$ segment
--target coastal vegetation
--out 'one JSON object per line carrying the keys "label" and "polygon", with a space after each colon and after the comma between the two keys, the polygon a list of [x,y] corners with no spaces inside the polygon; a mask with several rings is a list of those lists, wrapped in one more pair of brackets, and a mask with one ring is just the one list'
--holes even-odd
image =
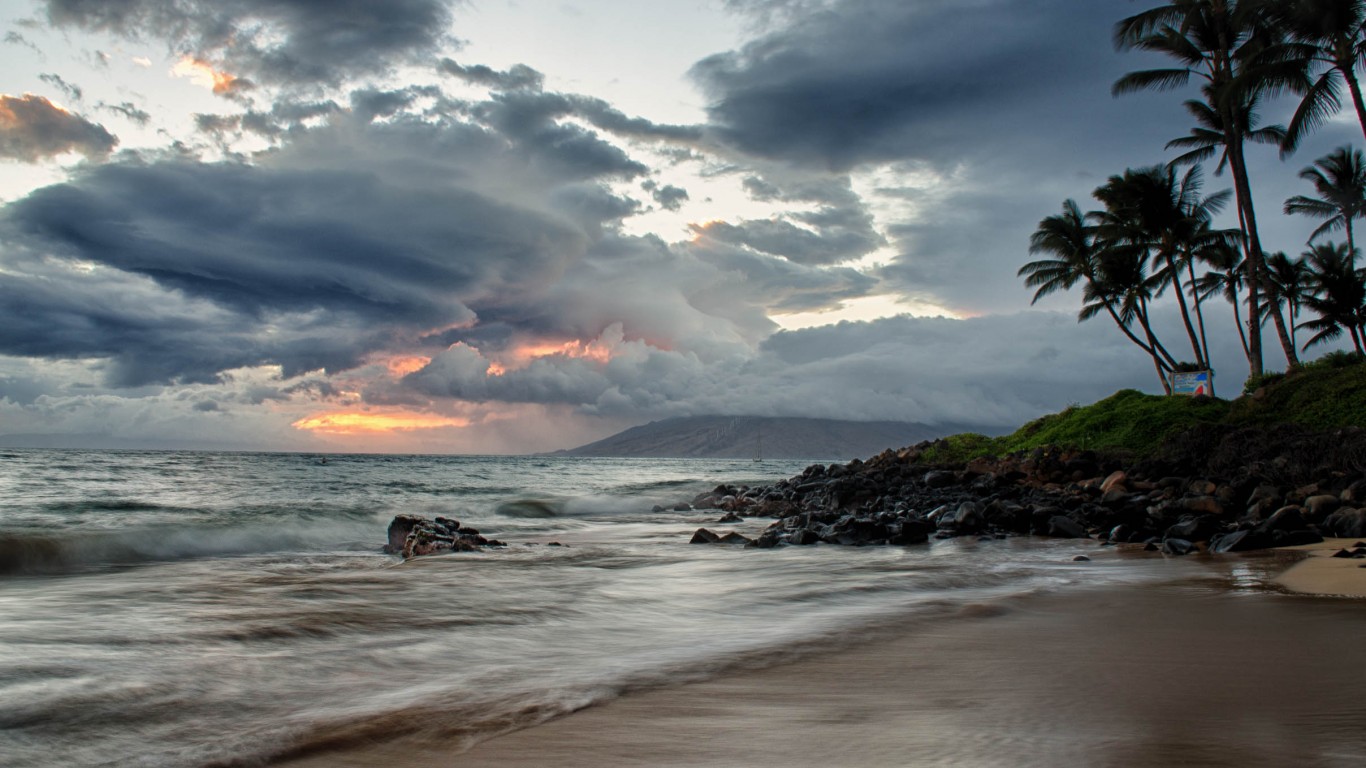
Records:
{"label": "coastal vegetation", "polygon": [[1135,390],[1123,390],[1091,405],[1071,407],[1029,422],[1011,434],[993,438],[978,434],[958,434],[928,445],[919,458],[926,463],[961,463],[976,458],[1016,454],[1043,447],[1118,452],[1141,458],[1158,452],[1166,443],[1203,426],[1232,428],[1265,427],[1288,424],[1313,430],[1327,430],[1344,427],[1366,428],[1366,358],[1356,353],[1336,352],[1293,368],[1289,373],[1269,373],[1249,380],[1246,393],[1233,401],[1209,397],[1172,397],[1147,395]]}
{"label": "coastal vegetation", "polygon": [[[1118,21],[1113,38],[1117,49],[1161,54],[1169,66],[1131,72],[1113,84],[1115,96],[1146,90],[1195,90],[1184,103],[1195,125],[1166,146],[1178,153],[1163,164],[1128,169],[1113,175],[1091,194],[1101,207],[1086,212],[1074,199],[1065,200],[1059,213],[1041,220],[1028,247],[1035,258],[1018,270],[1037,301],[1053,293],[1081,287],[1080,322],[1103,316],[1150,359],[1165,392],[1171,393],[1173,372],[1210,369],[1210,301],[1220,297],[1231,310],[1252,378],[1264,375],[1263,329],[1273,330],[1289,371],[1300,368],[1300,353],[1325,343],[1347,339],[1358,354],[1366,352],[1366,269],[1358,267],[1355,220],[1366,216],[1366,158],[1359,149],[1345,145],[1306,166],[1299,174],[1314,190],[1285,200],[1282,213],[1321,220],[1297,257],[1263,247],[1246,156],[1259,145],[1275,146],[1288,159],[1304,139],[1350,102],[1366,137],[1366,113],[1357,72],[1366,60],[1366,0],[1176,0]],[[1160,339],[1153,320],[1158,301],[1170,292],[1186,338],[1181,342]],[[1287,125],[1262,123],[1259,109],[1286,93],[1296,96]],[[1204,163],[1215,161],[1215,175],[1229,175],[1233,188],[1205,194]],[[1238,226],[1220,229],[1214,219],[1228,209]],[[1124,438],[1120,443],[1136,446],[1144,440]],[[1345,242],[1328,239],[1340,232]]]}

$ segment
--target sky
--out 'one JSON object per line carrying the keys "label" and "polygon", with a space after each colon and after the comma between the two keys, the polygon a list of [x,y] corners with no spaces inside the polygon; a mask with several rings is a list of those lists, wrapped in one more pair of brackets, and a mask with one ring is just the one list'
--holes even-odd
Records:
{"label": "sky", "polygon": [[[1100,320],[1077,324],[1078,293],[1038,302],[1016,276],[1036,224],[1119,172],[1172,159],[1164,144],[1190,130],[1181,92],[1110,96],[1115,78],[1162,61],[1111,46],[1114,22],[1152,5],[1142,0],[516,0],[0,0],[0,445],[517,454],[572,447],[651,420],[686,415],[802,416],[1005,427],[1125,388],[1160,389],[1148,358]],[[1312,193],[1298,171],[1361,133],[1348,114],[1335,117],[1287,160],[1262,147],[1249,159],[1266,248],[1299,254],[1316,223],[1279,214],[1285,197]],[[1211,342],[1220,394],[1237,392],[1247,372],[1226,303],[1211,311]],[[1171,347],[1179,346],[1176,312],[1166,306],[1158,325]],[[1288,121],[1290,102],[1266,104],[1267,122]],[[1268,368],[1284,367],[1268,333]],[[1207,192],[1232,185],[1211,174]]]}

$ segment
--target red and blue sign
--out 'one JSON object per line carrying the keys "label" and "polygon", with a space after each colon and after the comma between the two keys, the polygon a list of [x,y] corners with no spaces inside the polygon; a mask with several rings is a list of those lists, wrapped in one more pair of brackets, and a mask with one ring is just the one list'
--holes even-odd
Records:
{"label": "red and blue sign", "polygon": [[1172,394],[1192,396],[1203,395],[1208,396],[1212,394],[1212,371],[1195,371],[1193,372],[1176,372],[1172,374]]}

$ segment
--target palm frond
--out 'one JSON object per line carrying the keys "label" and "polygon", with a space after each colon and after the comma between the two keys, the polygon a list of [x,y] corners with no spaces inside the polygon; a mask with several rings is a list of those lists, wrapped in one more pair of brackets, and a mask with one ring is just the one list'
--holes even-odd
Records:
{"label": "palm frond", "polygon": [[1292,117],[1282,144],[1281,154],[1283,158],[1294,152],[1305,134],[1315,131],[1323,125],[1327,119],[1338,112],[1342,106],[1339,90],[1341,78],[1336,69],[1329,68],[1312,84],[1305,94]]}
{"label": "palm frond", "polygon": [[1119,95],[1147,90],[1169,91],[1185,86],[1189,82],[1191,75],[1191,70],[1184,69],[1163,69],[1139,71],[1126,74],[1114,83],[1111,89],[1112,95]]}

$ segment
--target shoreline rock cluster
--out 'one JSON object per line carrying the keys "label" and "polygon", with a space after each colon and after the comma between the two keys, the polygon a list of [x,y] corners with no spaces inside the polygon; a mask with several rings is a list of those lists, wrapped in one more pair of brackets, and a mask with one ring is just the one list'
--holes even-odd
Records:
{"label": "shoreline rock cluster", "polygon": [[1036,450],[1024,456],[976,460],[960,465],[923,464],[919,459],[933,443],[923,444],[844,464],[812,465],[799,475],[768,486],[751,488],[723,485],[692,500],[693,509],[716,509],[728,513],[718,524],[756,516],[776,520],[754,539],[733,532],[722,535],[704,528],[695,532],[692,543],[737,544],[758,548],[821,543],[847,545],[913,545],[934,537],[1035,535],[1062,538],[1091,538],[1114,544],[1138,544],[1176,556],[1204,551],[1231,552],[1314,543],[1326,537],[1359,538],[1366,536],[1366,474],[1327,470],[1315,481],[1293,484],[1248,464],[1234,476],[1226,477],[1166,461],[1125,462],[1090,451]]}
{"label": "shoreline rock cluster", "polygon": [[448,552],[461,552],[478,551],[487,547],[502,547],[507,545],[502,542],[485,538],[475,529],[463,526],[459,521],[440,516],[430,519],[415,515],[401,514],[393,518],[387,529],[387,542],[383,549],[386,553],[400,555],[406,560],[415,557]]}

